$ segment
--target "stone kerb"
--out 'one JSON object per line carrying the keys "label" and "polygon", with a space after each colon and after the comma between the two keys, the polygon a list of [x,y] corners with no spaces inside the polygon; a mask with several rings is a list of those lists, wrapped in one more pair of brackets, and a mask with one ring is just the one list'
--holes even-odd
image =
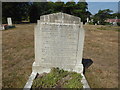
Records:
{"label": "stone kerb", "polygon": [[60,12],[61,13],[57,13],[41,16],[39,21],[38,19],[37,25],[35,28],[35,61],[32,68],[34,72],[40,73],[45,72],[49,72],[52,67],[58,67],[65,70],[78,72],[81,73],[83,72],[82,57],[83,48],[84,38],[84,29],[82,28],[82,24],[80,18]]}

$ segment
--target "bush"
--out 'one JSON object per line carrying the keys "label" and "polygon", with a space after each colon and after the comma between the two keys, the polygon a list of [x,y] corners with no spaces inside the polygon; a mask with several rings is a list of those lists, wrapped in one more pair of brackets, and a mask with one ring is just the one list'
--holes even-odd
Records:
{"label": "bush", "polygon": [[6,24],[7,23],[7,19],[6,18],[2,18],[2,24]]}
{"label": "bush", "polygon": [[120,22],[118,22],[117,25],[120,26]]}
{"label": "bush", "polygon": [[89,22],[90,25],[94,25],[94,23],[93,22]]}

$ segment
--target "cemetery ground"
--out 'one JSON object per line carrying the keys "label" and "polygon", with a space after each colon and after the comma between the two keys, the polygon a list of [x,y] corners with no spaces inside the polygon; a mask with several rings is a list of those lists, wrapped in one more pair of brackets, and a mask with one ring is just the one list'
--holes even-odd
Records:
{"label": "cemetery ground", "polygon": [[[83,56],[84,59],[90,59],[94,62],[93,63],[88,69],[86,69],[85,75],[89,84],[91,88],[117,88],[118,86],[118,34],[119,32],[118,31],[119,27],[115,26],[116,27],[111,26],[91,25],[86,25],[84,26],[85,32],[85,40]],[[27,81],[32,71],[32,65],[34,61],[34,25],[36,24],[15,24],[16,28],[3,31],[2,32],[2,63],[3,61],[2,65],[3,69],[2,74],[3,84],[2,82],[3,88],[23,88]]]}

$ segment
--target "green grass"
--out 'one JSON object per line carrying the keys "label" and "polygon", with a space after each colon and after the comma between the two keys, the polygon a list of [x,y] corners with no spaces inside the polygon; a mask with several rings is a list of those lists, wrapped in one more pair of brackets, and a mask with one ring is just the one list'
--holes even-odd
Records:
{"label": "green grass", "polygon": [[69,81],[68,79],[68,84],[67,82],[64,86],[64,88],[82,88],[82,84],[80,83],[81,81],[82,76],[80,74],[73,72],[70,74],[70,77],[72,77]]}
{"label": "green grass", "polygon": [[[59,85],[58,84],[58,83],[62,83],[60,84],[61,86],[59,87],[66,88],[82,88],[82,84],[81,81],[82,77],[81,74],[79,74],[75,72],[71,72],[65,71],[62,69],[61,70],[58,68],[53,68],[50,73],[47,74],[41,77],[36,78],[33,82],[32,88],[54,88]],[[63,83],[63,79],[68,76],[70,76],[69,79],[65,80],[64,81]]]}

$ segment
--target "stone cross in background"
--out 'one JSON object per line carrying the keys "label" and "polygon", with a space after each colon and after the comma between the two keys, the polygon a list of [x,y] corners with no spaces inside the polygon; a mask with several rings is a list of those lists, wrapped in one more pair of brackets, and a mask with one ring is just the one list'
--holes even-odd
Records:
{"label": "stone cross in background", "polygon": [[9,18],[7,18],[8,25],[11,26],[12,26],[12,20],[9,16]]}
{"label": "stone cross in background", "polygon": [[61,13],[56,13],[42,16],[40,17],[40,21],[39,19],[37,25],[35,28],[35,61],[33,64],[33,72],[41,73],[45,72],[49,72],[52,67],[58,67],[65,70],[79,72],[77,73],[81,73],[83,72],[82,57],[83,52],[84,36],[85,36],[84,34],[83,23],[82,23],[80,18],[67,14],[63,13],[59,12]]}

